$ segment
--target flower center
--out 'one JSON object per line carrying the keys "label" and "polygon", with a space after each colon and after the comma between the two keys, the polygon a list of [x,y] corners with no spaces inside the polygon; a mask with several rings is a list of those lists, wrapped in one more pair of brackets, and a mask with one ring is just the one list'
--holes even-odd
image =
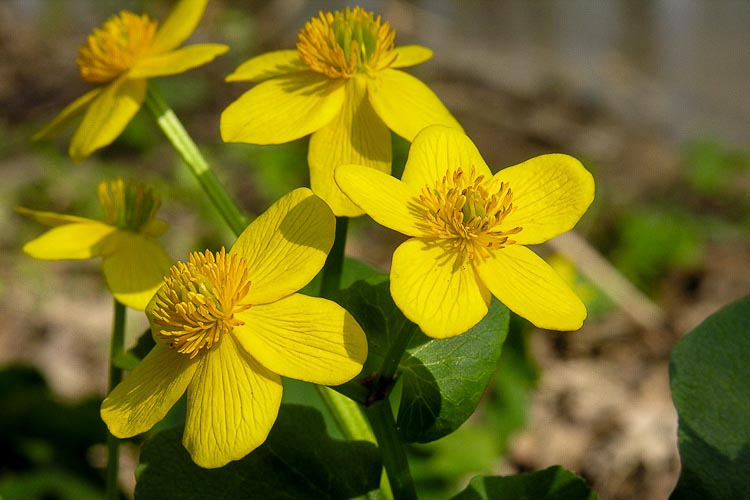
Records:
{"label": "flower center", "polygon": [[105,222],[118,228],[138,232],[155,217],[161,203],[160,199],[153,194],[152,190],[143,184],[132,181],[124,182],[121,178],[111,181],[103,181],[99,183],[97,190],[98,199],[105,213]]}
{"label": "flower center", "polygon": [[223,248],[215,254],[208,251],[191,253],[187,263],[179,262],[170,269],[170,275],[164,278],[165,283],[156,294],[152,311],[153,322],[163,328],[158,332],[159,337],[167,342],[170,348],[193,359],[200,353],[209,350],[212,346],[220,341],[221,337],[244,323],[233,316],[237,313],[249,309],[252,305],[242,302],[249,291],[251,283],[248,279],[247,263],[244,258],[237,254],[227,254]]}
{"label": "flower center", "polygon": [[136,60],[150,48],[156,31],[157,22],[150,19],[146,14],[140,16],[128,11],[122,11],[107,20],[102,27],[95,29],[93,33],[87,37],[86,43],[79,48],[77,62],[81,79],[91,83],[102,83],[107,82],[115,78],[132,67]]}
{"label": "flower center", "polygon": [[296,47],[300,57],[312,70],[332,78],[349,78],[360,72],[371,76],[377,72],[390,66],[397,56],[393,53],[395,31],[391,30],[387,22],[381,23],[381,18],[358,7],[348,8],[342,11],[320,13],[305,24],[304,28],[300,30]]}
{"label": "flower center", "polygon": [[473,168],[468,175],[460,168],[453,172],[448,171],[444,177],[433,186],[425,185],[420,195],[424,219],[424,227],[437,239],[446,240],[464,256],[472,259],[477,256],[484,258],[489,256],[488,249],[499,249],[514,243],[509,237],[520,232],[522,227],[503,229],[502,224],[507,215],[513,211],[511,188],[506,184],[493,179],[484,182],[484,176],[477,176]]}

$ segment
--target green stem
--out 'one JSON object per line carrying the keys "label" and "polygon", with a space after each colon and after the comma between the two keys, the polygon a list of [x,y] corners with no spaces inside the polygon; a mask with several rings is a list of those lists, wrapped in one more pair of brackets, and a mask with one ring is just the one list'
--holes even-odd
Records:
{"label": "green stem", "polygon": [[[115,363],[115,359],[120,356],[124,349],[124,339],[126,316],[126,307],[115,299],[114,302],[114,314],[113,325],[110,349],[109,370],[108,393],[120,382],[122,375],[122,370]],[[108,500],[116,500],[120,498],[120,494],[118,484],[119,460],[119,439],[108,432],[107,439],[107,445],[108,455],[106,477],[106,494],[105,498]]]}
{"label": "green stem", "polygon": [[149,85],[146,98],[146,105],[156,120],[158,125],[194,175],[212,202],[232,231],[238,236],[247,227],[247,221],[245,217],[220,183],[218,179],[177,117],[154,88]]}
{"label": "green stem", "polygon": [[335,240],[324,265],[322,273],[320,297],[330,298],[332,294],[339,290],[342,276],[348,225],[348,217],[336,217]]}
{"label": "green stem", "polygon": [[416,500],[417,498],[415,486],[409,470],[409,466],[405,450],[397,433],[395,422],[389,400],[387,398],[376,402],[366,408],[365,412],[377,440],[383,462],[394,499],[399,500]]}

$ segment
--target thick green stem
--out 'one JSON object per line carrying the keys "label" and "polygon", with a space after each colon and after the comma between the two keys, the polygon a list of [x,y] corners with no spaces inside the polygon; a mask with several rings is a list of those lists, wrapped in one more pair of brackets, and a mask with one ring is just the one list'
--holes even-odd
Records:
{"label": "thick green stem", "polygon": [[247,221],[245,217],[220,183],[218,179],[177,117],[154,88],[149,85],[146,98],[146,105],[155,118],[159,126],[199,182],[211,201],[235,235],[240,235],[247,225]]}
{"label": "thick green stem", "polygon": [[394,499],[399,500],[416,500],[417,498],[415,486],[412,479],[405,450],[397,433],[395,422],[389,400],[385,398],[372,404],[366,408],[365,412],[377,440],[383,462]]}
{"label": "thick green stem", "polygon": [[[113,326],[110,349],[108,392],[110,392],[120,381],[122,377],[122,370],[115,363],[115,359],[120,356],[124,349],[124,339],[126,315],[126,307],[115,299],[114,302],[114,311]],[[108,432],[107,441],[108,458],[106,476],[106,494],[105,498],[108,500],[116,500],[120,498],[118,483],[119,461],[119,439]]]}
{"label": "thick green stem", "polygon": [[348,217],[336,217],[335,239],[332,247],[325,262],[322,274],[320,294],[321,297],[330,298],[332,294],[339,290],[342,276],[348,225]]}

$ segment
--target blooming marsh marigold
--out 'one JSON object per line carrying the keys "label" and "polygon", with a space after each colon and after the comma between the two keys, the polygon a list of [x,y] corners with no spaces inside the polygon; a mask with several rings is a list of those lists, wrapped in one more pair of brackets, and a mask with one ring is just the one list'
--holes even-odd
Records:
{"label": "blooming marsh marigold", "polygon": [[139,109],[145,97],[148,78],[177,74],[207,63],[228,50],[227,46],[219,44],[199,44],[177,48],[195,29],[205,9],[208,0],[180,0],[160,27],[148,16],[125,11],[111,17],[88,37],[86,43],[79,48],[77,62],[81,79],[98,86],[70,104],[42,130],[34,136],[35,140],[60,134],[83,114],[83,118],[73,135],[69,149],[72,160],[80,161],[98,149],[108,145],[118,137]]}
{"label": "blooming marsh marigold", "polygon": [[392,160],[390,129],[410,141],[426,125],[439,124],[461,128],[436,95],[418,79],[398,69],[422,63],[433,56],[429,49],[415,45],[394,47],[395,31],[373,14],[356,7],[334,12],[322,12],[311,20],[300,30],[295,50],[274,51],[249,59],[227,77],[227,81],[247,81],[259,83],[226,108],[221,117],[221,134],[224,141],[260,144],[280,144],[311,134],[308,156],[311,189],[327,202],[337,216],[360,216],[363,212],[339,191],[333,177],[334,168],[342,164],[360,164],[389,174]]}
{"label": "blooming marsh marigold", "polygon": [[101,257],[103,273],[109,290],[119,302],[134,309],[143,310],[160,285],[171,264],[171,259],[156,239],[168,229],[165,221],[154,218],[161,203],[145,185],[119,180],[103,181],[98,185],[98,199],[105,213],[104,222],[76,216],[18,208],[17,211],[53,228],[42,235],[24,245],[23,250],[32,257],[45,260],[74,260]]}
{"label": "blooming marsh marigold", "polygon": [[344,383],[359,373],[367,354],[367,341],[361,328],[350,314],[333,301],[294,293],[307,284],[321,269],[334,239],[335,219],[328,206],[305,187],[287,194],[248,226],[229,251],[192,253],[187,263],[176,264],[146,309],[156,346],[105,399],[100,413],[113,435],[123,438],[145,432],[161,419],[187,390],[187,419],[183,437],[184,445],[197,465],[213,468],[241,458],[264,442],[280,408],[282,389],[280,375],[319,384],[334,385]]}
{"label": "blooming marsh marigold", "polygon": [[414,139],[401,181],[363,166],[348,165],[336,168],[336,180],[343,191],[378,223],[412,237],[396,249],[392,260],[390,288],[394,301],[406,316],[431,337],[444,338],[461,334],[477,324],[487,313],[492,294],[513,311],[543,329],[578,330],[586,316],[585,306],[548,264],[525,246],[541,243],[572,228],[576,224],[593,200],[594,184],[592,176],[575,158],[560,154],[543,155],[500,171],[493,175],[470,139],[459,131],[435,125],[427,128]]}

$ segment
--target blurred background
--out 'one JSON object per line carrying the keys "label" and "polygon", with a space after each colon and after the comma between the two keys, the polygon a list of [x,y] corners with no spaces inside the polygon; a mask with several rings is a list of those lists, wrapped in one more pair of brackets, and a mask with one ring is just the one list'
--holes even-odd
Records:
{"label": "blurred background", "polygon": [[[380,14],[397,30],[396,45],[418,43],[434,49],[434,59],[409,70],[431,86],[458,119],[494,170],[547,152],[564,152],[580,158],[597,179],[597,199],[574,233],[537,249],[570,281],[590,308],[584,329],[573,334],[537,331],[515,321],[496,376],[476,414],[456,433],[435,443],[411,447],[412,471],[426,498],[448,498],[476,474],[507,474],[561,464],[586,477],[603,499],[667,499],[679,473],[675,412],[669,395],[668,358],[676,341],[714,311],[750,291],[750,96],[750,4],[742,1],[624,0],[506,1],[364,1],[359,5]],[[123,8],[162,19],[173,3],[165,0],[1,0],[0,5],[0,248],[0,447],[0,494],[7,498],[98,498],[106,459],[97,406],[104,392],[112,306],[96,262],[41,262],[23,255],[20,247],[45,229],[13,212],[15,205],[98,218],[95,188],[100,179],[123,175],[151,183],[163,197],[161,215],[172,227],[163,240],[174,259],[184,259],[191,250],[229,246],[233,239],[145,111],[140,113],[116,143],[78,165],[66,157],[69,136],[33,144],[29,138],[65,106],[88,89],[77,75],[76,50],[92,29]],[[219,112],[250,86],[222,81],[239,63],[261,52],[294,47],[297,32],[316,11],[346,7],[341,1],[264,0],[212,0],[191,42],[227,43],[232,51],[210,64],[183,75],[153,80],[244,210],[258,213],[291,188],[307,184],[306,140],[269,147],[220,143]],[[348,253],[385,270],[400,237],[363,217],[352,222]],[[138,446],[127,447],[121,476],[124,491],[132,491]],[[147,326],[142,314],[129,314],[128,341],[134,342]],[[401,168],[409,145],[396,137],[394,170]]]}

